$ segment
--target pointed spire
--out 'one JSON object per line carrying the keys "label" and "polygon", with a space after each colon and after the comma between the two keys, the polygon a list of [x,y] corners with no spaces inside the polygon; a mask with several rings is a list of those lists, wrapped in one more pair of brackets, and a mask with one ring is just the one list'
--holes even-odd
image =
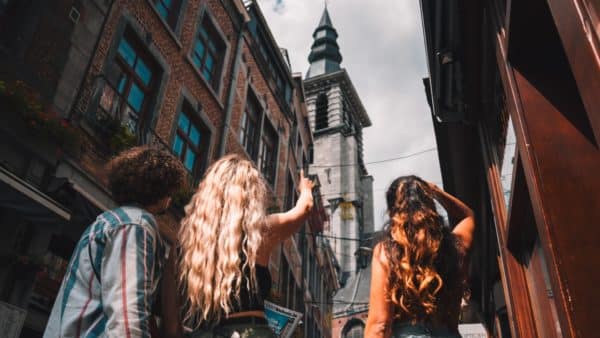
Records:
{"label": "pointed spire", "polygon": [[337,71],[341,69],[340,64],[342,59],[337,42],[338,35],[336,29],[334,28],[326,4],[317,28],[313,34],[314,40],[308,60],[310,63],[310,67],[307,74],[307,78]]}
{"label": "pointed spire", "polygon": [[325,5],[325,8],[319,23],[319,28],[328,26],[333,28],[333,27],[329,13],[327,7],[327,2]]}

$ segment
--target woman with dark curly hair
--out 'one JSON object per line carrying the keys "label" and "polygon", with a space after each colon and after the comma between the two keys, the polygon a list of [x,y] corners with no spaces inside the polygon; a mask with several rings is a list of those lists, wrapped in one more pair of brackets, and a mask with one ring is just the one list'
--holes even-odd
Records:
{"label": "woman with dark curly hair", "polygon": [[[388,214],[390,219],[383,240],[374,247],[372,263],[372,274],[369,315],[364,337],[417,337],[421,338],[432,337],[459,338],[458,325],[461,299],[465,290],[467,259],[475,227],[473,212],[461,201],[430,183],[426,182],[415,176],[405,176],[394,180],[386,194]],[[447,211],[451,219],[459,220],[453,230],[446,226],[436,210],[434,199],[438,201]]]}
{"label": "woman with dark curly hair", "polygon": [[166,243],[159,232],[157,223],[152,214],[160,214],[168,208],[172,195],[183,186],[185,171],[179,160],[167,152],[143,146],[132,148],[120,154],[108,163],[108,185],[112,192],[114,200],[121,206],[103,213],[84,231],[69,264],[43,337],[77,337],[86,336],[135,337],[149,337],[151,310],[168,252]]}

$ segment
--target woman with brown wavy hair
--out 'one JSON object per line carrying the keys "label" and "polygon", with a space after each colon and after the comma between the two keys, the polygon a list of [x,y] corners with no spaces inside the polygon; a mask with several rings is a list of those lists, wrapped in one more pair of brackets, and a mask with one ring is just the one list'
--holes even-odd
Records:
{"label": "woman with brown wavy hair", "polygon": [[207,171],[197,190],[186,207],[179,234],[180,248],[178,277],[185,302],[184,322],[194,331],[193,337],[255,337],[275,337],[266,322],[263,302],[270,292],[271,282],[268,265],[271,252],[275,247],[298,231],[313,205],[312,189],[314,184],[301,173],[298,185],[300,194],[295,207],[286,212],[267,215],[267,185],[261,174],[251,162],[238,155],[228,155],[215,162]]}
{"label": "woman with brown wavy hair", "polygon": [[[445,337],[459,337],[458,326],[461,299],[464,294],[468,253],[471,246],[475,224],[472,210],[461,201],[432,184],[426,182],[415,176],[406,176],[395,179],[386,194],[389,222],[383,240],[374,247],[372,263],[372,275],[369,313],[364,337]],[[447,211],[451,219],[459,220],[453,230],[446,226],[436,210],[434,200],[438,201]]]}

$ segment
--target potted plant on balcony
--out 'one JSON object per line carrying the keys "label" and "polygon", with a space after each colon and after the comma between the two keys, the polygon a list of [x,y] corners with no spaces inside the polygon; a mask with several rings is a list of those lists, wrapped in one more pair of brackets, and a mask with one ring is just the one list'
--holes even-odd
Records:
{"label": "potted plant on balcony", "polygon": [[11,123],[15,122],[24,126],[24,131],[30,136],[39,139],[45,143],[54,143],[57,147],[57,154],[61,154],[64,151],[73,156],[79,156],[81,145],[81,135],[78,129],[72,126],[68,120],[60,117],[57,113],[48,108],[44,109],[38,95],[22,81],[17,81],[10,83],[0,80],[0,107],[5,110],[5,118],[9,119]]}
{"label": "potted plant on balcony", "polygon": [[125,125],[119,124],[114,133],[110,136],[109,143],[111,154],[115,155],[126,149],[133,147],[137,144],[137,138],[135,134]]}
{"label": "potted plant on balcony", "polygon": [[58,145],[58,151],[60,152],[64,151],[69,154],[76,157],[79,155],[81,148],[81,135],[77,129],[72,126],[68,120],[60,118],[55,112],[39,111],[33,112],[24,112],[22,115],[28,127],[36,136],[44,140],[52,141]]}

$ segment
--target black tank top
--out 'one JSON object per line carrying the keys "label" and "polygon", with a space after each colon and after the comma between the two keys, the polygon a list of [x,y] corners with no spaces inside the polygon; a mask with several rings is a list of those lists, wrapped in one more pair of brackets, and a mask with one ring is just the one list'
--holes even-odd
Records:
{"label": "black tank top", "polygon": [[232,303],[237,305],[234,305],[235,312],[254,311],[264,311],[264,301],[268,296],[272,285],[272,281],[268,267],[256,264],[255,269],[257,286],[255,286],[255,290],[248,290],[248,281],[250,274],[249,268],[242,270],[242,279],[240,289],[239,305],[234,299]]}

